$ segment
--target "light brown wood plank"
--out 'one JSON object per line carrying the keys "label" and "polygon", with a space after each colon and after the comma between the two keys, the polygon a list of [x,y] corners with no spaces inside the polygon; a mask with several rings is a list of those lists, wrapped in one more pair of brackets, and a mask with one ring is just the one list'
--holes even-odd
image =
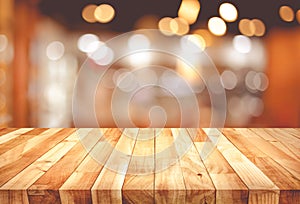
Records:
{"label": "light brown wood plank", "polygon": [[[261,200],[266,200],[270,203],[279,203],[279,193],[280,193],[279,189],[269,178],[244,155],[222,134],[220,134],[217,146],[218,151],[219,150],[230,165],[246,185],[248,187],[249,191],[248,203],[256,203]],[[203,129],[208,134],[209,129]],[[208,137],[212,137],[214,136],[208,135]]]}
{"label": "light brown wood plank", "polygon": [[[70,129],[66,128],[59,131],[53,134],[51,132],[47,132],[52,136],[48,138],[42,142],[40,144],[33,147],[28,151],[26,153],[22,154],[22,157],[17,160],[7,164],[7,165],[1,167],[0,170],[0,186],[1,186],[8,181],[17,174],[33,162],[52,148],[64,139],[74,132],[74,129]],[[54,129],[51,131],[55,131]]]}
{"label": "light brown wood plank", "polygon": [[136,140],[137,135],[139,130],[135,128],[129,128],[124,130],[119,140],[110,156],[100,174],[96,180],[92,188],[92,197],[93,203],[122,203],[122,188],[125,178],[125,177],[131,157]]}
{"label": "light brown wood plank", "polygon": [[[222,155],[217,149],[214,149],[209,155],[204,157],[203,160],[205,166],[209,174],[216,189],[216,203],[247,203],[248,199],[248,189],[242,181]],[[195,142],[195,145],[199,152],[203,152],[204,142]],[[213,145],[210,141],[207,141],[206,147]]]}
{"label": "light brown wood plank", "polygon": [[0,133],[0,137],[1,137],[6,134],[13,131],[17,130],[19,128],[1,128]]}
{"label": "light brown wood plank", "polygon": [[[294,203],[296,197],[290,195],[294,194],[293,189],[300,189],[300,180],[297,179],[290,173],[280,165],[267,155],[263,153],[263,149],[261,150],[257,148],[255,143],[252,143],[247,139],[248,137],[242,135],[238,132],[236,130],[227,128],[223,132],[226,137],[250,160],[274,182],[280,189],[280,194],[279,203]],[[243,147],[247,146],[247,148]]]}
{"label": "light brown wood plank", "polygon": [[122,194],[123,202],[128,203],[154,203],[154,180],[155,160],[154,156],[155,150],[155,145],[155,133],[153,128],[143,128],[138,130],[139,131],[134,149],[132,156],[125,179],[122,190]]}
{"label": "light brown wood plank", "polygon": [[[300,162],[300,139],[297,138],[283,130],[279,129],[263,128],[265,129],[259,128],[255,128],[257,129],[250,129],[254,131],[254,132],[258,132],[261,134],[259,135],[264,135],[264,139],[271,143],[279,149]],[[265,138],[266,134],[270,135],[272,137]]]}
{"label": "light brown wood plank", "polygon": [[[194,145],[192,139],[186,129],[180,128],[181,129],[175,128],[171,128],[174,138],[179,142],[176,145],[177,152],[186,152],[180,159],[180,164],[185,184],[186,190],[186,203],[215,203],[215,188],[207,171],[203,163],[200,158],[199,154]],[[198,131],[196,137],[200,134],[205,134],[204,132]],[[205,138],[205,136],[201,136],[201,139]],[[177,150],[182,149],[184,150]]]}
{"label": "light brown wood plank", "polygon": [[50,129],[44,132],[39,135],[34,135],[29,137],[28,140],[23,141],[22,143],[18,144],[14,147],[12,149],[8,149],[7,151],[0,155],[0,167],[2,167],[8,164],[16,161],[21,158],[25,154],[33,148],[39,145],[39,144],[52,137],[52,135],[60,131],[62,129],[57,129],[59,128],[55,129]]}
{"label": "light brown wood plank", "polygon": [[[1,202],[13,203],[18,200],[22,200],[28,202],[27,189],[51,167],[62,157],[75,145],[78,139],[74,138],[74,133],[58,144],[50,150],[35,161],[29,166],[19,173],[0,188],[0,194],[6,191],[7,198],[2,197]],[[10,199],[13,197],[13,200]]]}
{"label": "light brown wood plank", "polygon": [[119,129],[109,128],[107,130],[94,147],[83,161],[62,186],[59,190],[61,201],[62,204],[67,203],[92,203],[91,189],[94,183],[103,167],[103,164],[98,162],[94,159],[93,159],[92,155],[97,158],[101,155],[101,160],[106,161],[110,155],[114,147],[118,141],[122,133]]}
{"label": "light brown wood plank", "polygon": [[10,140],[15,138],[24,133],[28,132],[34,128],[20,128],[22,129],[18,129],[12,132],[10,132],[6,134],[1,136],[0,139],[0,144],[2,144]]}
{"label": "light brown wood plank", "polygon": [[[300,179],[300,162],[296,160],[269,142],[262,138],[267,137],[267,135],[258,132],[254,132],[248,129],[236,129],[243,134],[247,134],[248,136],[248,140],[252,143],[256,145],[259,149],[263,150],[263,152],[274,160],[287,170],[297,178]],[[268,137],[272,137],[269,134]]]}
{"label": "light brown wood plank", "polygon": [[6,142],[2,144],[0,144],[0,155],[6,152],[23,143],[24,143],[30,139],[38,135],[47,130],[47,128],[36,128],[28,132],[22,134],[17,137]]}
{"label": "light brown wood plank", "polygon": [[174,142],[174,139],[172,134],[171,129],[167,128],[157,133],[156,137],[155,146],[155,151],[156,158],[155,163],[156,167],[155,182],[155,203],[185,203],[186,194],[186,190],[183,176],[179,161],[178,155],[175,146],[172,146]]}
{"label": "light brown wood plank", "polygon": [[[53,203],[60,202],[59,189],[79,165],[88,154],[87,150],[82,146],[81,141],[76,143],[74,147],[69,151],[53,166],[28,189],[28,194],[30,203]],[[88,141],[87,145],[94,145],[101,136],[98,129],[93,129],[83,128],[76,132],[77,136],[78,134],[87,133],[85,138],[91,135],[91,137],[86,139]]]}
{"label": "light brown wood plank", "polygon": [[205,142],[208,138],[204,131],[200,128],[187,128],[187,130],[190,136],[194,142]]}

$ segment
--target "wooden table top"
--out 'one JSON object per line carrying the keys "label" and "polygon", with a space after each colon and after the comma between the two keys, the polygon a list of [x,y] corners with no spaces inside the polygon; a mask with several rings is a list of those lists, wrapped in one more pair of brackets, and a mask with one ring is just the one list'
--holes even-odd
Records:
{"label": "wooden table top", "polygon": [[[39,128],[0,129],[0,203],[137,203],[275,203],[300,203],[300,129],[287,128],[281,129],[223,128],[218,139],[216,146],[212,145],[213,138],[208,133],[209,129],[155,129],[126,129],[122,130],[111,128],[103,129]],[[158,169],[170,159],[175,157],[180,159],[164,170]],[[100,154],[105,160],[105,166],[91,157],[92,152]],[[141,167],[146,168],[144,175],[128,174],[129,171],[141,170]],[[203,146],[211,143],[211,151],[203,155]],[[190,141],[192,145],[182,154],[183,143]],[[176,145],[172,145],[179,136],[183,139]],[[92,144],[88,152],[82,144]],[[79,140],[78,131],[85,135]],[[133,158],[140,158],[139,162]],[[107,148],[108,143],[112,148]],[[130,138],[126,133],[130,132]]]}

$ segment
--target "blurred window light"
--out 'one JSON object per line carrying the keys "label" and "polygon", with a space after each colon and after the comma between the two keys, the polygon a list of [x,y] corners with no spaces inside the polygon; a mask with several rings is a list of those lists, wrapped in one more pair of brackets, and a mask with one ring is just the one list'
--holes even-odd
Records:
{"label": "blurred window light", "polygon": [[85,6],[82,11],[82,17],[85,21],[89,23],[93,23],[97,22],[97,21],[94,15],[95,10],[97,7],[97,5],[92,4],[88,4],[90,5]]}
{"label": "blurred window light", "polygon": [[294,12],[291,7],[287,6],[281,6],[279,10],[279,14],[282,20],[287,22],[291,22],[293,21],[295,16],[294,13]]}
{"label": "blurred window light", "polygon": [[265,25],[262,20],[258,19],[253,19],[252,22],[254,26],[255,32],[254,30],[254,35],[257,36],[262,36],[264,35],[266,30]]}
{"label": "blurred window light", "polygon": [[115,15],[115,10],[111,5],[107,4],[101,4],[96,8],[94,12],[94,16],[97,21],[101,23],[108,23],[113,20],[113,19]]}
{"label": "blurred window light", "polygon": [[186,51],[186,52],[190,52],[194,53],[201,52],[205,49],[206,45],[205,41],[202,36],[201,36],[197,34],[193,34],[189,35],[186,35],[182,37],[180,41],[182,49]]}
{"label": "blurred window light", "polygon": [[92,34],[84,34],[78,39],[77,46],[79,50],[86,53],[90,53],[96,51],[96,50],[98,47],[99,39],[96,35]]}
{"label": "blurred window light", "polygon": [[219,13],[222,18],[226,21],[229,22],[233,22],[237,19],[238,15],[238,13],[237,9],[233,4],[229,3],[223,3],[219,8]]}
{"label": "blurred window light", "polygon": [[228,90],[231,90],[235,88],[237,84],[238,80],[236,74],[234,72],[227,70],[225,70],[221,75],[221,81],[224,88]]}
{"label": "blurred window light", "polygon": [[173,18],[168,17],[164,17],[161,19],[160,20],[158,24],[158,27],[161,32],[166,35],[173,35],[173,33],[171,29],[171,24],[170,26],[172,19]]}
{"label": "blurred window light", "polygon": [[212,35],[208,30],[204,29],[198,29],[194,31],[193,32],[193,33],[198,35],[202,37],[203,38],[205,42],[205,46],[208,47],[212,45],[213,41],[213,37]]}
{"label": "blurred window light", "polygon": [[255,26],[253,22],[251,20],[247,19],[241,19],[238,26],[239,26],[239,30],[241,33],[242,34],[248,36],[253,36],[255,33]]}
{"label": "blurred window light", "polygon": [[224,20],[218,17],[213,17],[209,19],[208,23],[208,27],[211,33],[217,36],[222,36],[226,33],[227,29],[226,22],[225,24]]}
{"label": "blurred window light", "polygon": [[184,18],[187,22],[189,24],[194,24],[196,21],[198,17],[200,10],[200,2],[197,0],[182,0],[181,4],[178,11],[178,15],[180,18]]}
{"label": "blurred window light", "polygon": [[58,41],[54,41],[49,44],[48,45],[46,49],[46,54],[49,59],[55,61],[61,59],[64,54],[65,50],[65,48],[63,44],[64,43],[62,43]]}
{"label": "blurred window light", "polygon": [[0,52],[1,52],[5,51],[8,45],[8,40],[6,36],[7,35],[1,34],[0,35]]}
{"label": "blurred window light", "polygon": [[245,53],[249,53],[251,51],[252,45],[251,41],[247,36],[239,35],[238,35],[233,38],[233,47],[239,52],[245,54]]}
{"label": "blurred window light", "polygon": [[150,47],[150,42],[147,36],[146,36],[142,34],[135,34],[131,36],[128,41],[128,46],[130,50],[136,50],[145,49],[149,49]]}
{"label": "blurred window light", "polygon": [[95,63],[101,66],[104,66],[109,64],[113,61],[114,57],[114,53],[112,49],[108,47],[104,44],[102,44],[97,50],[89,55],[90,58],[94,60]]}
{"label": "blurred window light", "polygon": [[189,26],[186,20],[182,18],[179,17],[177,18],[172,19],[170,23],[170,27],[172,32],[178,35],[184,35],[188,33],[189,31]]}

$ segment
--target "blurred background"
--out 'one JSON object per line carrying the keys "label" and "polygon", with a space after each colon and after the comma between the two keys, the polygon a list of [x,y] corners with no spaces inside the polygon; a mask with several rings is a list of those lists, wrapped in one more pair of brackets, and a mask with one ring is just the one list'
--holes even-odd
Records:
{"label": "blurred background", "polygon": [[[74,127],[72,115],[72,99],[76,77],[83,63],[90,63],[91,69],[101,69],[111,62],[113,57],[111,49],[102,50],[99,55],[91,55],[106,41],[121,34],[138,29],[159,29],[166,37],[179,36],[194,43],[201,52],[206,52],[217,67],[222,85],[226,92],[227,108],[226,127],[300,127],[300,1],[292,0],[251,0],[246,1],[176,0],[108,0],[104,1],[96,0],[0,0],[0,127]],[[163,65],[175,71],[191,84],[199,103],[201,113],[200,126],[207,127],[211,116],[210,100],[203,82],[189,70],[186,64],[171,57],[155,54],[133,56],[112,65],[103,82],[97,91],[97,100],[96,115],[101,126],[112,127],[116,125],[111,112],[110,102],[119,76],[139,66]],[[165,93],[160,90],[151,89],[137,94],[131,109],[132,119],[137,127],[149,127],[148,111],[151,103],[163,107],[167,117],[166,126],[179,126],[180,116],[176,102],[170,93]],[[177,79],[158,70],[140,78],[177,85]],[[144,35],[134,35],[129,39],[128,46],[151,43],[154,39]],[[91,126],[89,118],[82,115],[82,126]],[[82,93],[90,89],[87,76],[87,83],[82,85]],[[206,65],[200,58],[194,57],[195,63]],[[131,84],[121,83],[122,89],[130,88]],[[179,93],[185,91],[178,86]],[[89,105],[83,101],[82,107]]]}

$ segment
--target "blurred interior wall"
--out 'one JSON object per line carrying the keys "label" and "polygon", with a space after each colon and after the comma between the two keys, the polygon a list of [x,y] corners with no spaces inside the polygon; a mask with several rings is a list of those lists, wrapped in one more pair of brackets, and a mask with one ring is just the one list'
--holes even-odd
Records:
{"label": "blurred interior wall", "polygon": [[291,29],[285,30],[274,30],[270,32],[266,42],[268,57],[267,74],[269,77],[269,87],[266,92],[264,97],[265,105],[264,122],[265,120],[268,126],[279,127],[300,127],[300,27]]}

